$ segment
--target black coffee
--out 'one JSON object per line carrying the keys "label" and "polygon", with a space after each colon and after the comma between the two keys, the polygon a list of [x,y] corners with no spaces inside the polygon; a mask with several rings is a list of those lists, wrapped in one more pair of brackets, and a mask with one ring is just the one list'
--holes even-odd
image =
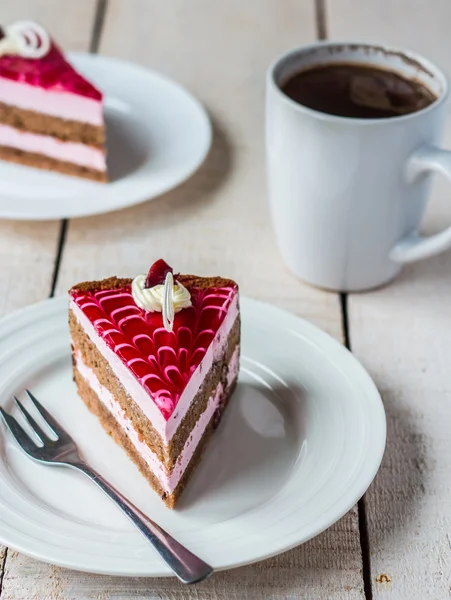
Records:
{"label": "black coffee", "polygon": [[282,91],[293,100],[307,107],[329,114],[360,119],[368,119],[394,117],[419,111],[435,101],[436,97],[428,88],[418,81],[406,78],[395,72],[365,64],[353,63],[338,63],[319,66],[296,73],[281,86]]}

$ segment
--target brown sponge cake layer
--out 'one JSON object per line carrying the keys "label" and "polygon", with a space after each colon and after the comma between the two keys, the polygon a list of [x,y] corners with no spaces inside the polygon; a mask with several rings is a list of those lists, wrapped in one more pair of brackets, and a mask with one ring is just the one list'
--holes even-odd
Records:
{"label": "brown sponge cake layer", "polygon": [[199,417],[206,410],[209,399],[221,380],[226,380],[228,372],[228,365],[239,342],[240,332],[240,320],[237,318],[229,334],[220,359],[213,363],[191,405],[174,435],[167,445],[140,408],[127,393],[108,363],[89,338],[71,310],[69,310],[69,323],[74,350],[80,352],[83,363],[93,371],[101,385],[105,387],[114,397],[143,440],[156,455],[169,471],[173,469],[176,461]]}
{"label": "brown sponge cake layer", "polygon": [[90,386],[80,373],[77,368],[74,368],[74,380],[77,386],[78,393],[90,411],[98,417],[101,424],[105,431],[120,445],[124,448],[132,460],[138,467],[140,471],[148,480],[151,485],[158,495],[164,499],[165,494],[158,480],[150,470],[147,464],[139,454],[130,440],[124,431],[118,424],[116,420],[109,410],[103,404],[96,393]]}
{"label": "brown sponge cake layer", "polygon": [[240,328],[240,320],[238,316],[228,336],[228,338],[222,356],[213,364],[202,385],[194,398],[190,407],[178,428],[177,432],[171,440],[169,446],[170,457],[171,463],[177,459],[181,452],[186,441],[201,415],[206,410],[209,399],[216,389],[219,382],[223,381],[225,388],[229,369],[229,365],[233,355],[238,348],[239,352]]}
{"label": "brown sponge cake layer", "polygon": [[35,134],[46,135],[52,136],[62,141],[69,141],[82,143],[102,149],[105,143],[105,130],[103,126],[97,126],[73,120],[68,120],[28,110],[24,110],[4,103],[0,103],[0,123],[11,126],[19,130]]}
{"label": "brown sponge cake layer", "polygon": [[60,160],[53,159],[42,154],[26,152],[13,148],[5,146],[0,146],[0,160],[4,160],[23,165],[61,173],[66,175],[70,175],[84,178],[100,182],[105,182],[108,180],[106,172],[97,170]]}
{"label": "brown sponge cake layer", "polygon": [[[82,282],[75,285],[69,290],[69,293],[76,291],[85,292],[91,292],[107,290],[120,289],[130,286],[132,283],[132,278],[120,278],[113,276],[103,280]],[[236,283],[232,280],[217,276],[211,277],[202,277],[186,274],[180,274],[176,276],[177,281],[181,282],[185,287],[190,288],[194,287],[198,288],[202,288],[236,286]]]}
{"label": "brown sponge cake layer", "polygon": [[83,378],[77,369],[74,369],[74,377],[79,394],[91,412],[96,415],[105,430],[127,453],[130,458],[137,466],[141,473],[145,477],[152,487],[169,508],[173,508],[176,502],[185,488],[192,474],[199,463],[208,441],[217,426],[236,385],[236,379],[226,390],[220,406],[213,415],[183,475],[172,494],[167,494],[161,486],[160,482],[137,451],[128,437],[113,416],[100,400],[95,392]]}

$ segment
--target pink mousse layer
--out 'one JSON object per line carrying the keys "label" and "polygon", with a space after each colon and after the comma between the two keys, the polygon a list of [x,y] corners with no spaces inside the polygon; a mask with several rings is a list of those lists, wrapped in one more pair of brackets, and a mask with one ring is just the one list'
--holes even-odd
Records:
{"label": "pink mousse layer", "polygon": [[42,154],[51,158],[68,162],[100,171],[106,171],[106,158],[104,153],[99,149],[79,143],[60,141],[50,136],[28,133],[6,125],[0,125],[0,146],[5,146],[27,152]]}
{"label": "pink mousse layer", "polygon": [[102,101],[62,90],[56,91],[43,88],[1,77],[0,82],[0,102],[6,104],[17,107],[24,110],[28,110],[64,119],[88,123],[92,125],[99,126],[103,124]]}
{"label": "pink mousse layer", "polygon": [[208,400],[207,408],[200,417],[187,440],[174,469],[169,473],[162,464],[155,453],[141,440],[137,431],[109,390],[101,385],[93,371],[85,365],[79,352],[75,353],[75,365],[81,375],[97,395],[99,399],[115,418],[120,427],[126,431],[128,437],[139,454],[159,481],[164,491],[170,494],[175,490],[193,455],[207,427],[224,396],[228,391],[238,375],[239,363],[239,348],[236,348],[230,363],[227,381],[227,389],[224,390],[221,382]]}
{"label": "pink mousse layer", "polygon": [[176,408],[167,421],[157,405],[144,387],[116,354],[97,333],[93,325],[84,313],[71,298],[70,302],[70,308],[88,337],[109,364],[126,392],[136,403],[162,438],[163,442],[168,443],[173,436],[188,410],[202,382],[216,360],[220,358],[232,328],[238,315],[238,293],[236,292],[227,311],[226,315],[213,340],[206,351],[203,358],[192,375],[178,400]]}

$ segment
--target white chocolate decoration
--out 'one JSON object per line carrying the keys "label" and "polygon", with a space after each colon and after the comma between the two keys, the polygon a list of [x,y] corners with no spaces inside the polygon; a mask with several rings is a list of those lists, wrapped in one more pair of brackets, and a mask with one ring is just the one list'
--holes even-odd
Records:
{"label": "white chocolate decoration", "polygon": [[25,58],[38,59],[43,57],[49,52],[51,44],[50,37],[45,29],[35,22],[29,21],[17,21],[3,28],[4,37],[0,39],[0,56],[7,55],[18,55]]}
{"label": "white chocolate decoration", "polygon": [[145,288],[146,275],[139,275],[132,281],[132,292],[133,298],[138,307],[146,311],[153,312],[162,312],[164,328],[168,331],[172,331],[175,312],[176,313],[191,306],[191,297],[189,291],[178,281],[174,282],[172,273],[168,272],[164,284],[159,284],[150,288]]}
{"label": "white chocolate decoration", "polygon": [[174,286],[174,281],[172,272],[169,271],[166,275],[163,292],[163,298],[162,311],[163,323],[165,328],[168,332],[172,332],[173,328],[174,318],[175,315],[174,298],[173,290]]}

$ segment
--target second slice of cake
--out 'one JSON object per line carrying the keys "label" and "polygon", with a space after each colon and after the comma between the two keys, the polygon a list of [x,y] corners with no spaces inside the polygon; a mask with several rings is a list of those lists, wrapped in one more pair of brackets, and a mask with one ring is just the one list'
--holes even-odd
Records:
{"label": "second slice of cake", "polygon": [[0,30],[0,159],[25,165],[102,182],[107,182],[105,135],[102,93],[69,63],[60,49],[41,26],[35,23],[19,21]]}
{"label": "second slice of cake", "polygon": [[73,352],[74,378],[81,398],[99,418],[103,426],[126,451],[168,507],[172,508],[180,496],[199,460],[210,435],[218,424],[237,381],[239,366],[240,338],[240,321],[237,283],[220,277],[198,277],[190,275],[175,275],[166,263],[160,260],[152,266],[147,276],[141,275],[132,280],[115,278],[78,284],[70,290],[69,318]]}

